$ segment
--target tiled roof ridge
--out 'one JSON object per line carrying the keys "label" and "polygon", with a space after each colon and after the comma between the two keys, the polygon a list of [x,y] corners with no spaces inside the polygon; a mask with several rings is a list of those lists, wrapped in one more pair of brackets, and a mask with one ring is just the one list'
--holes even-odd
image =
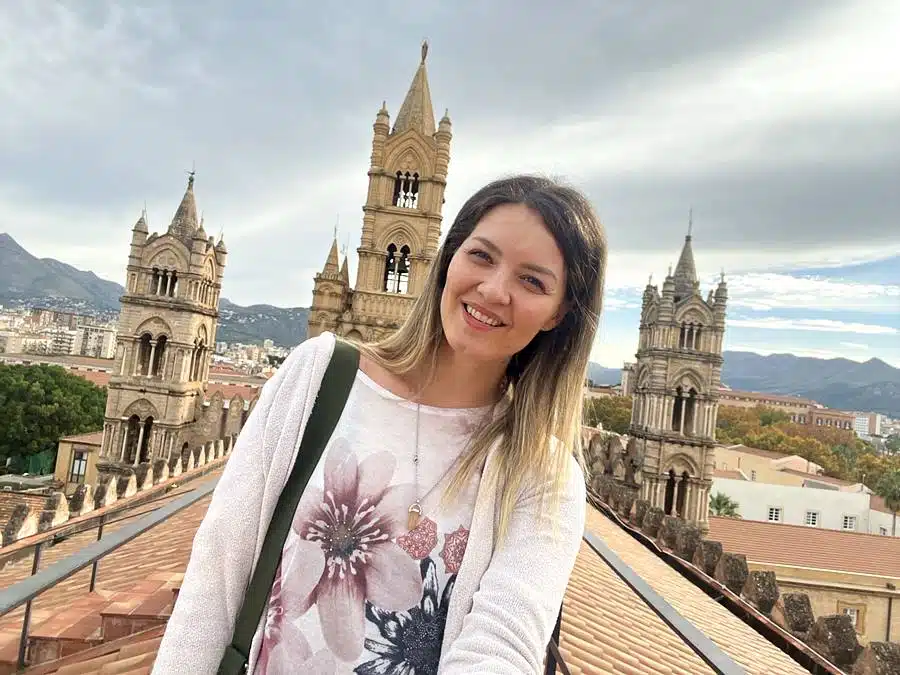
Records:
{"label": "tiled roof ridge", "polygon": [[596,476],[588,488],[589,501],[620,527],[652,551],[671,567],[712,597],[774,645],[805,667],[818,667],[816,671],[841,675],[857,661],[875,662],[880,659],[896,657],[897,643],[871,641],[864,649],[859,643],[849,616],[842,614],[815,617],[808,595],[804,593],[781,594],[774,572],[748,570],[746,556],[723,551],[722,543],[704,538],[700,527],[675,516],[667,516],[659,507],[651,507],[649,501],[636,499],[638,488],[622,484],[608,476]]}
{"label": "tiled roof ridge", "polygon": [[[853,530],[841,530],[821,528],[817,528],[805,525],[779,522],[765,522],[740,518],[736,518],[749,527],[755,527],[759,529],[763,529],[769,527],[790,529],[798,531],[810,532],[817,533],[812,536],[846,536],[848,539],[853,537],[870,538],[874,540],[884,541],[886,536],[878,534]],[[731,521],[736,519],[722,516],[710,516],[711,519]],[[900,548],[900,538],[896,538]]]}
{"label": "tiled roof ridge", "polygon": [[163,636],[166,626],[154,626],[154,627],[100,644],[94,647],[65,656],[59,659],[28,668],[24,671],[31,675],[49,675],[57,672],[64,667],[76,664],[83,664],[95,658],[108,655],[121,650],[121,649],[141,642],[154,640]]}

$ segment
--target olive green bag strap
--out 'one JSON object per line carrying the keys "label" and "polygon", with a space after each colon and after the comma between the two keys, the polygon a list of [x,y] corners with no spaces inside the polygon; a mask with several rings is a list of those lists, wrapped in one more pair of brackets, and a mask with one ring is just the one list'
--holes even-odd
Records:
{"label": "olive green bag strap", "polygon": [[300,498],[342,413],[358,369],[359,354],[355,347],[338,339],[304,432],[293,467],[281,493],[272,517],[235,626],[231,643],[226,649],[218,670],[218,675],[236,675],[247,672],[251,644],[268,601],[285,542]]}

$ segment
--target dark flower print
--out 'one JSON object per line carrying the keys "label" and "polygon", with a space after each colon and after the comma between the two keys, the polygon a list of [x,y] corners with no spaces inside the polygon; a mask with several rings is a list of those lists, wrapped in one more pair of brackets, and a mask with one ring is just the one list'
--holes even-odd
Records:
{"label": "dark flower print", "polygon": [[386,611],[366,602],[366,618],[378,627],[382,640],[366,638],[365,649],[377,657],[361,664],[353,671],[358,675],[437,675],[448,608],[456,576],[450,576],[441,595],[435,562],[429,557],[420,561],[420,569],[423,580],[423,594],[418,606],[403,612]]}

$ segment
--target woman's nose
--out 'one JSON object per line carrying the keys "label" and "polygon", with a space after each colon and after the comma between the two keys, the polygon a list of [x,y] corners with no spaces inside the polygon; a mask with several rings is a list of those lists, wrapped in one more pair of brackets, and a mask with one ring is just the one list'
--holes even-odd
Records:
{"label": "woman's nose", "polygon": [[486,302],[502,305],[508,304],[510,297],[506,275],[501,269],[496,269],[483,280],[479,286],[479,291],[484,298]]}

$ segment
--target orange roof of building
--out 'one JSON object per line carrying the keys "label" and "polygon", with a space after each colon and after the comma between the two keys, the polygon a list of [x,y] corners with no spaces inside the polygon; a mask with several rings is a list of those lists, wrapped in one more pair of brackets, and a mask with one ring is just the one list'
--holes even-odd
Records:
{"label": "orange roof of building", "polygon": [[60,439],[62,441],[72,442],[98,446],[102,444],[103,430],[67,436]]}
{"label": "orange roof of building", "polygon": [[777,394],[720,388],[718,392],[720,396],[745,398],[763,401],[765,400],[776,401],[801,405],[818,405],[816,401],[802,397]]}
{"label": "orange roof of building", "polygon": [[[28,669],[31,673],[66,675],[85,673],[149,672],[163,630],[158,627],[97,645],[101,611],[127,613],[137,607],[153,607],[157,617],[165,618],[172,609],[171,593],[179,585],[190,554],[193,536],[208,507],[209,496],[108,555],[100,564],[96,593],[87,594],[90,567],[64,581],[34,600],[32,612],[32,635],[83,640],[84,652]],[[583,544],[565,596],[560,649],[573,675],[581,673],[700,674],[713,672],[682,639],[643,602],[588,544]],[[587,527],[674,608],[751,674],[782,673],[786,675],[806,673],[795,661],[655,555],[604,514],[589,506]],[[0,619],[0,661],[14,661],[21,623],[22,608]],[[75,552],[95,539],[94,530],[74,535],[45,550],[42,567]],[[30,555],[0,569],[0,586],[7,586],[30,575]],[[106,531],[120,527],[112,523]]]}
{"label": "orange roof of building", "polygon": [[900,537],[893,537],[804,526],[718,517],[710,517],[709,538],[721,542],[725,551],[746,555],[749,562],[792,566],[885,576],[900,579]]}
{"label": "orange roof of building", "polygon": [[714,472],[714,478],[719,478],[737,480],[747,480],[746,476],[740,471],[736,470],[731,470],[715,469]]}
{"label": "orange roof of building", "polygon": [[751,447],[740,444],[734,445],[724,445],[720,447],[726,450],[734,451],[770,459],[779,459],[791,456],[790,455],[780,452],[765,450]]}

